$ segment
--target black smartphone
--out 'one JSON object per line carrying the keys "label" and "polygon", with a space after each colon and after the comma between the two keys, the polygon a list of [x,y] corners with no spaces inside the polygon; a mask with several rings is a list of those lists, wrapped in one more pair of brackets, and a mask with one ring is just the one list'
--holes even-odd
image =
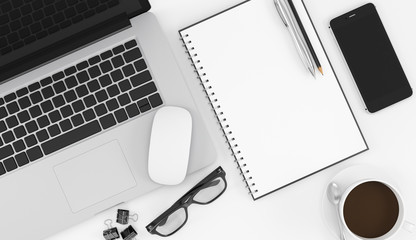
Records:
{"label": "black smartphone", "polygon": [[374,5],[369,3],[331,20],[330,25],[340,48],[354,79],[367,108],[369,112],[373,113],[409,97],[412,95],[412,90],[402,67],[380,18]]}

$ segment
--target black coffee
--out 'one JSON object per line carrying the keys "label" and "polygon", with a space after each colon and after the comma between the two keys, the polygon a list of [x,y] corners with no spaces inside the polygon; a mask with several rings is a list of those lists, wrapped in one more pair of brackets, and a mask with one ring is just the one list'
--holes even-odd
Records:
{"label": "black coffee", "polygon": [[382,236],[390,231],[394,226],[398,218],[399,212],[399,206],[398,201],[393,191],[383,183],[375,181],[363,183],[355,187],[349,194],[346,199],[343,212],[345,221],[349,229],[356,235],[367,238],[376,238]]}

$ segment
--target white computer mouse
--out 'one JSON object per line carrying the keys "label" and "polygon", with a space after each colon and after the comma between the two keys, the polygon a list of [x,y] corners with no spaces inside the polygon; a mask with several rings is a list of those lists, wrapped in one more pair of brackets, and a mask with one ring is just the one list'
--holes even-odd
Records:
{"label": "white computer mouse", "polygon": [[167,106],[159,109],[155,114],[152,127],[149,150],[148,167],[148,172],[150,177],[154,182],[165,185],[175,185],[181,183],[185,178],[187,171],[191,144],[192,126],[192,118],[190,112],[183,108],[171,106]]}

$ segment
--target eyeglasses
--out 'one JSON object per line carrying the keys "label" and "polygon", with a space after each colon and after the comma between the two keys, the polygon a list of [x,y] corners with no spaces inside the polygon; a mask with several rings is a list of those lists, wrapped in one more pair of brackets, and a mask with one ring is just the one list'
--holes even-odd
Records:
{"label": "eyeglasses", "polygon": [[169,236],[175,233],[184,226],[188,218],[188,211],[187,209],[192,203],[204,205],[208,204],[214,201],[223,194],[227,187],[227,183],[225,177],[226,174],[222,168],[220,166],[197,184],[177,201],[168,209],[148,225],[146,227],[147,231],[152,234],[156,234],[165,237]]}

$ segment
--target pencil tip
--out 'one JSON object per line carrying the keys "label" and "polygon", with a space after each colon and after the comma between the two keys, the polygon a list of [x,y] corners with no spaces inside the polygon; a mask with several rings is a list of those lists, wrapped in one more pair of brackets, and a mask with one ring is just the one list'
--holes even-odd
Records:
{"label": "pencil tip", "polygon": [[318,67],[318,69],[321,73],[323,76],[323,72],[322,67]]}

